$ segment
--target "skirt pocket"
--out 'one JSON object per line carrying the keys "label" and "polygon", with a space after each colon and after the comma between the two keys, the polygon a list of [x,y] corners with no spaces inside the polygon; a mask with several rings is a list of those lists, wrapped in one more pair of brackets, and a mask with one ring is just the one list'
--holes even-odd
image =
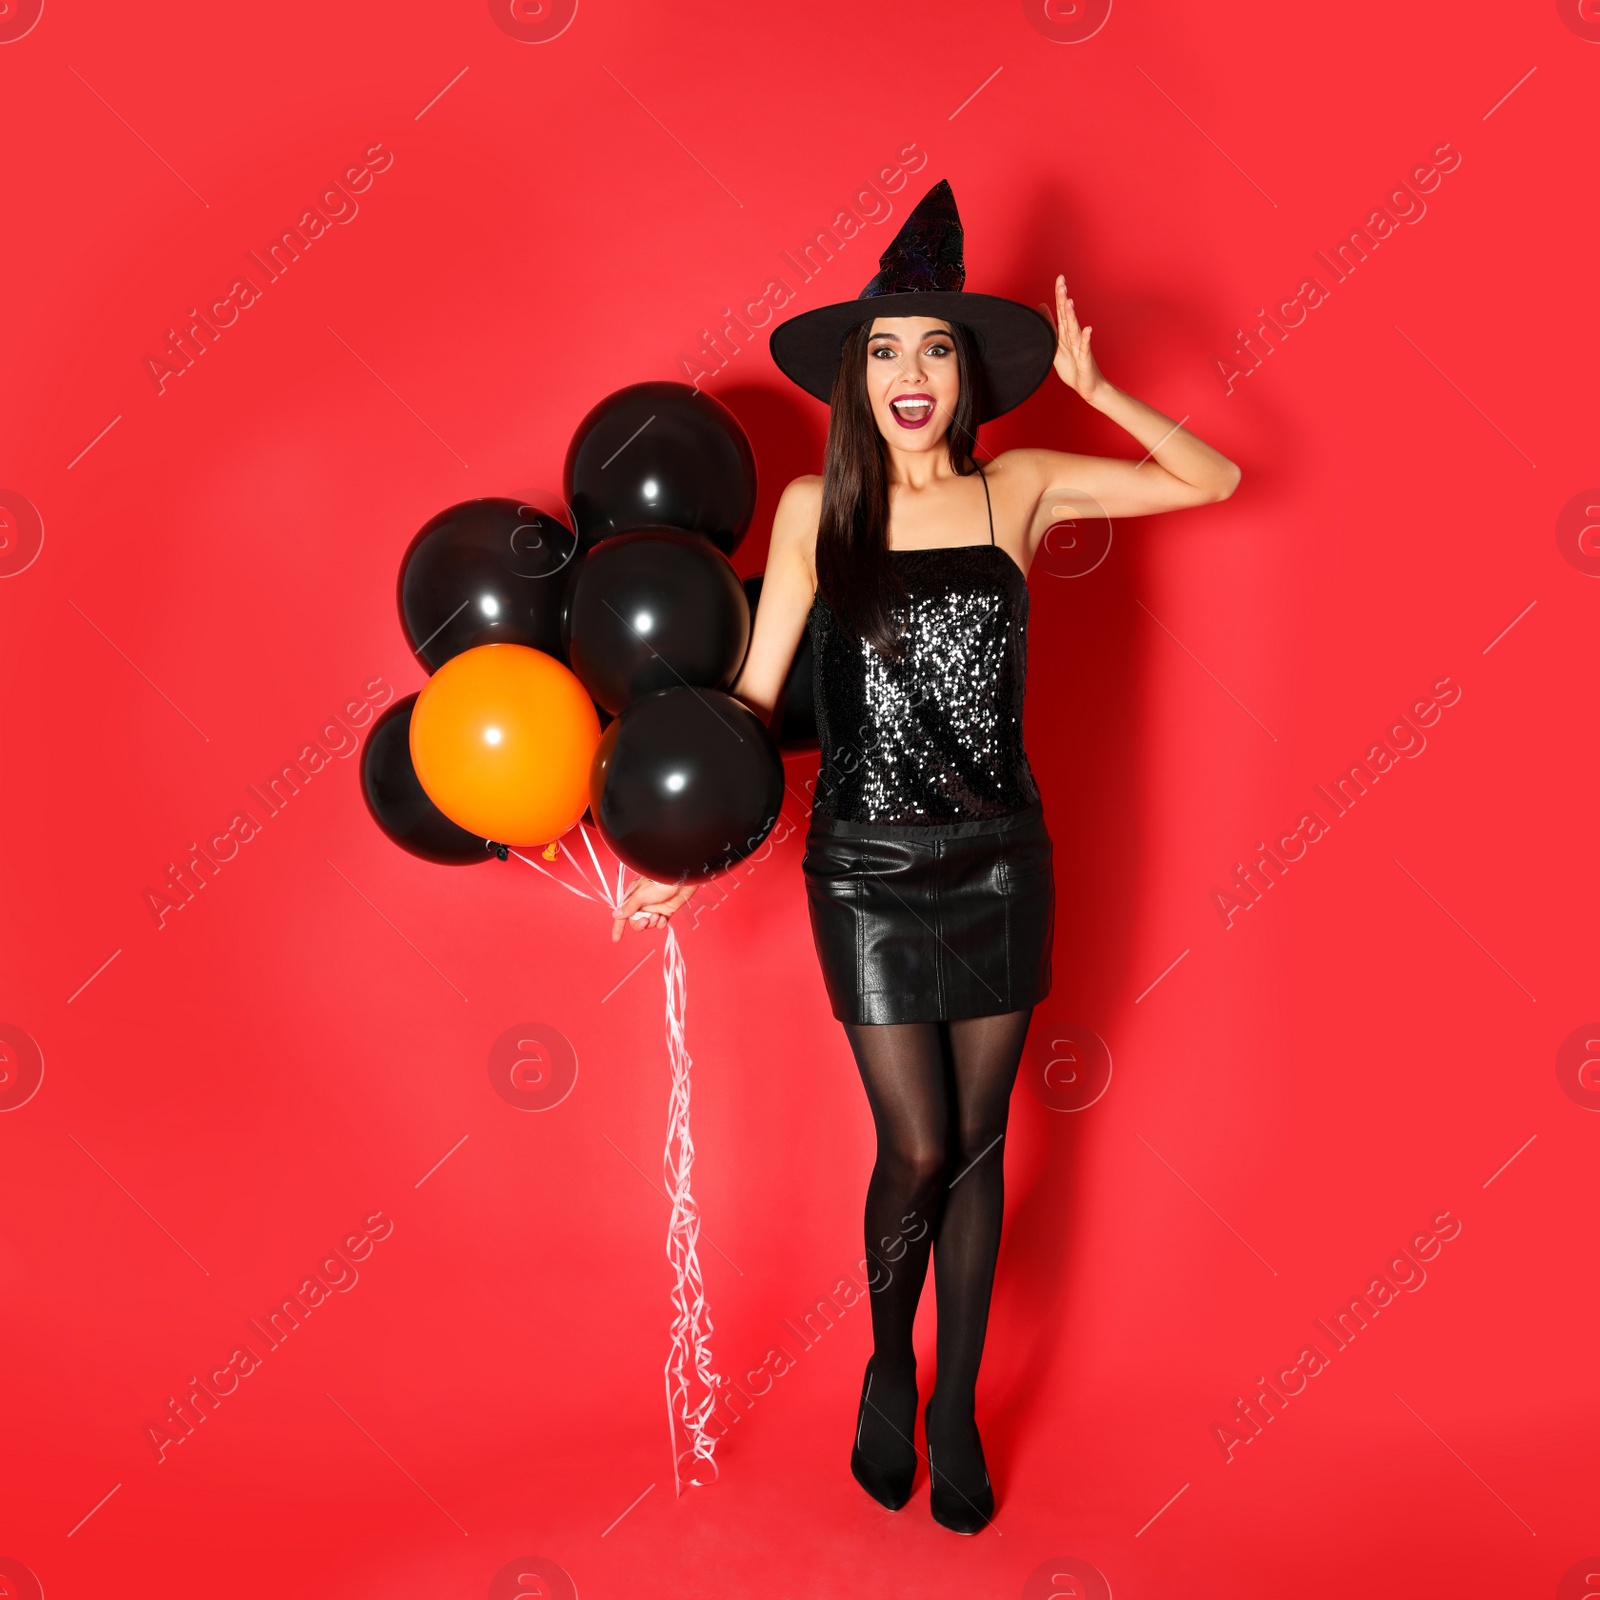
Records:
{"label": "skirt pocket", "polygon": [[1051,991],[1055,899],[1052,844],[1041,822],[1037,829],[1015,840],[1004,856],[1005,903],[1012,992],[1016,1010],[1044,999]]}
{"label": "skirt pocket", "polygon": [[815,945],[834,1014],[845,1021],[873,1023],[909,1020],[912,1012],[937,1013],[939,972],[932,848],[918,841],[825,834],[810,837],[803,865]]}
{"label": "skirt pocket", "polygon": [[948,841],[941,852],[937,888],[938,939],[937,952],[940,974],[941,1015],[953,1018],[1000,1013],[1014,1009],[1011,999],[1012,975],[1003,843],[1000,838],[979,836]]}

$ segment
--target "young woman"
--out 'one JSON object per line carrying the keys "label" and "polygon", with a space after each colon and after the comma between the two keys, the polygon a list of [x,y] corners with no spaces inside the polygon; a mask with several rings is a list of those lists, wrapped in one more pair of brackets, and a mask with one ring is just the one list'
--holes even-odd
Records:
{"label": "young woman", "polygon": [[[753,639],[734,695],[770,718],[805,628],[813,639],[821,764],[803,867],[816,946],[833,1012],[843,1023],[875,1122],[878,1149],[864,1208],[874,1347],[864,1378],[851,1461],[856,1480],[885,1507],[898,1510],[912,1493],[918,1387],[911,1331],[931,1252],[935,1265],[937,1377],[924,1417],[933,1517],[962,1534],[981,1530],[995,1507],[975,1418],[975,1392],[1001,1230],[1007,1108],[1033,1006],[1050,992],[1054,898],[1050,839],[1022,741],[1029,566],[1049,526],[1085,511],[1118,518],[1176,510],[1229,497],[1240,469],[1188,431],[1102,378],[1060,276],[1053,322],[1015,301],[963,292],[962,232],[947,182],[919,202],[859,299],[797,316],[774,330],[770,346],[782,371],[832,406],[823,473],[789,483],[778,504]],[[1053,369],[1064,383],[1131,434],[1146,453],[1138,462],[1023,448],[975,463],[975,426],[1021,403]],[[693,894],[693,887],[638,881],[612,927],[660,927]]]}

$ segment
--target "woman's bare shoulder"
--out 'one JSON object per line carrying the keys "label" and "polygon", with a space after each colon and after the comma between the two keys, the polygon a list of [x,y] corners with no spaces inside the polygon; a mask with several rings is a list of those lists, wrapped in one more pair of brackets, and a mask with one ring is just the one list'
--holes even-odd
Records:
{"label": "woman's bare shoulder", "polygon": [[1057,453],[1039,449],[1022,447],[1004,451],[982,466],[992,484],[1024,492],[1036,490],[1047,471],[1047,464]]}
{"label": "woman's bare shoulder", "polygon": [[822,503],[823,479],[820,475],[803,475],[793,479],[784,488],[774,515],[772,539],[773,547],[786,546],[800,551],[809,564],[815,549]]}
{"label": "woman's bare shoulder", "polygon": [[824,480],[820,474],[800,475],[791,480],[780,497],[780,506],[790,502],[797,509],[809,510],[814,508],[820,512]]}
{"label": "woman's bare shoulder", "polygon": [[[1027,496],[1042,494],[1049,490],[1066,490],[1092,481],[1095,473],[1104,467],[1106,459],[1080,453],[1024,447],[1004,451],[985,467],[993,480],[1007,491]],[[1117,461],[1113,464],[1120,469],[1134,464]]]}

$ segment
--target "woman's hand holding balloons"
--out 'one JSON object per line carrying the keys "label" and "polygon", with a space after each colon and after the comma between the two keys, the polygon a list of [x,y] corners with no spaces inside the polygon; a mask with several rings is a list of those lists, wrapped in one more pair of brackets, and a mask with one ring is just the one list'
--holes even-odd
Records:
{"label": "woman's hand holding balloons", "polygon": [[669,917],[686,903],[699,885],[693,884],[676,885],[659,883],[641,876],[633,884],[615,912],[612,933],[613,943],[619,940],[625,927],[638,931],[665,926]]}

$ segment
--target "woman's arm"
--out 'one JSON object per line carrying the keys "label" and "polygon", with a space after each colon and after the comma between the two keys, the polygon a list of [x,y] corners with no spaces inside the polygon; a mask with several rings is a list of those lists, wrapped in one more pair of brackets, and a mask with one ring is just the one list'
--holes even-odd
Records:
{"label": "woman's arm", "polygon": [[1056,282],[1058,344],[1054,371],[1087,402],[1127,430],[1145,448],[1145,457],[1137,461],[1034,449],[1008,451],[999,459],[1017,471],[1026,508],[1032,503],[1026,526],[1030,560],[1048,529],[1059,521],[1091,515],[1123,517],[1154,514],[1219,501],[1231,495],[1242,477],[1238,466],[1177,422],[1108,382],[1099,371],[1088,346],[1092,328],[1080,328],[1062,276]]}
{"label": "woman's arm", "polygon": [[[776,510],[755,627],[742,671],[731,692],[766,722],[770,722],[805,627],[814,592],[814,550],[821,503],[821,478],[803,476],[786,486]],[[691,897],[698,885],[661,884],[643,877],[636,880],[615,912],[611,938],[616,942],[626,927],[641,931],[665,926],[667,919]]]}
{"label": "woman's arm", "polygon": [[784,490],[776,510],[753,635],[745,662],[731,693],[770,723],[804,631],[816,588],[814,568],[815,544],[821,509],[822,478],[809,476],[795,479]]}

